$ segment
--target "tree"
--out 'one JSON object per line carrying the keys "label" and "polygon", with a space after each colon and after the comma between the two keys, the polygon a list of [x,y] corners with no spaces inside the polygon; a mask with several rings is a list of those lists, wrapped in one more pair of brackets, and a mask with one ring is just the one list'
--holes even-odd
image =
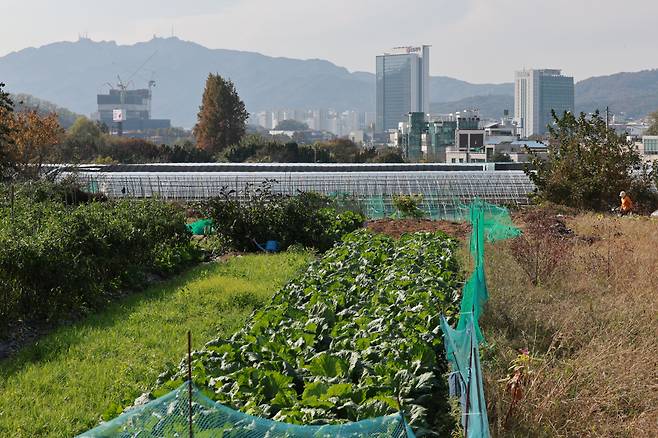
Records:
{"label": "tree", "polygon": [[85,117],[79,116],[67,131],[66,138],[57,150],[57,161],[69,163],[75,163],[93,160],[97,157],[105,142],[104,134],[99,123],[90,120]]}
{"label": "tree", "polygon": [[4,84],[0,82],[0,177],[5,176],[5,173],[9,164],[8,159],[8,151],[11,141],[11,133],[10,120],[13,116],[13,103],[8,93],[3,91]]}
{"label": "tree", "polygon": [[291,131],[305,131],[309,129],[309,126],[305,123],[292,119],[287,119],[279,122],[274,130]]}
{"label": "tree", "polygon": [[658,111],[655,111],[649,115],[649,121],[650,125],[647,131],[646,130],[646,135],[658,135]]}
{"label": "tree", "polygon": [[499,151],[496,151],[492,156],[490,161],[495,163],[502,162],[511,162],[513,161],[509,155],[510,154],[503,153]]}
{"label": "tree", "polygon": [[339,163],[350,163],[357,162],[357,156],[360,151],[360,147],[350,140],[343,138],[332,140],[325,142],[320,142],[316,143],[315,147],[327,149],[330,153],[332,161]]}
{"label": "tree", "polygon": [[623,135],[617,135],[613,129],[608,128],[606,121],[596,112],[590,119],[582,112],[578,118],[568,111],[561,119],[553,112],[555,124],[549,127],[550,144],[548,150],[548,157],[544,160],[534,152],[529,151],[532,166],[526,172],[536,186],[536,194],[540,199],[578,208],[592,210],[605,210],[618,203],[618,193],[622,190],[630,191],[632,197],[641,198],[650,192],[650,175],[637,150]]}
{"label": "tree", "polygon": [[376,157],[370,161],[377,163],[404,163],[405,161],[402,153],[399,148],[388,148],[378,151]]}
{"label": "tree", "polygon": [[206,84],[198,117],[198,121],[194,128],[194,134],[197,146],[212,153],[221,152],[231,146],[239,143],[245,132],[248,115],[243,102],[239,96],[232,81],[226,80],[217,74],[209,74]]}
{"label": "tree", "polygon": [[57,115],[53,113],[43,116],[39,115],[36,111],[14,113],[7,121],[9,125],[11,141],[7,150],[8,164],[14,175],[23,178],[29,179],[38,177],[43,164],[52,157],[53,149],[61,140],[63,131],[59,124]]}

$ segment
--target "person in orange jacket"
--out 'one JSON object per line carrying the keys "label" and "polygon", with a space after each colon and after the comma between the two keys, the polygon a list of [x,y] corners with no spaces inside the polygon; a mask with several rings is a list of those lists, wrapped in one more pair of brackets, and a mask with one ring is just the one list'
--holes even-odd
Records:
{"label": "person in orange jacket", "polygon": [[624,216],[627,215],[632,212],[633,207],[633,203],[630,197],[630,196],[627,195],[625,191],[621,191],[619,197],[620,195],[621,201],[621,205],[619,210],[620,216]]}

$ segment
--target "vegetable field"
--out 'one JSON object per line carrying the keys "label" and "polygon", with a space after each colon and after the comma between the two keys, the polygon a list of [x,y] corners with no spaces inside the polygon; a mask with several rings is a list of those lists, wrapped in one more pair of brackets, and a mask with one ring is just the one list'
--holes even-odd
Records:
{"label": "vegetable field", "polygon": [[[417,436],[446,436],[452,428],[444,373],[448,370],[443,358],[442,338],[439,329],[439,314],[455,315],[461,281],[456,255],[457,242],[442,233],[419,233],[402,236],[399,240],[361,230],[351,234],[278,292],[269,305],[254,313],[248,325],[229,339],[216,339],[192,355],[193,380],[211,398],[246,413],[276,420],[307,425],[353,421],[394,413],[400,409],[399,401]],[[184,362],[160,376],[161,387],[154,395],[159,396],[177,387],[185,379],[186,366]]]}

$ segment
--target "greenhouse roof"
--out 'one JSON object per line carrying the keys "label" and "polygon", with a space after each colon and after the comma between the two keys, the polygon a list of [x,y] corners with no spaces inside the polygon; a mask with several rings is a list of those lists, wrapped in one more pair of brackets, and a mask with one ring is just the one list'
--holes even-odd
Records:
{"label": "greenhouse roof", "polygon": [[105,165],[57,166],[66,172],[77,171],[88,173],[131,173],[190,172],[195,173],[204,172],[324,172],[426,172],[430,171],[447,172],[505,170],[523,170],[523,165],[519,163],[463,163],[457,164],[439,163],[304,163],[156,163],[152,164],[127,164]]}

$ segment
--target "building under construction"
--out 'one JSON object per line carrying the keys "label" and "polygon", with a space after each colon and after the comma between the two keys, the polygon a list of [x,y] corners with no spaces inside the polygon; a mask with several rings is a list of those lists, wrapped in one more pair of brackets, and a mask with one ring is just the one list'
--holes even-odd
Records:
{"label": "building under construction", "polygon": [[[129,90],[124,87],[115,88],[110,89],[108,94],[101,94],[97,95],[98,112],[98,120],[105,124],[114,133],[138,134],[143,133],[149,130],[167,128],[171,128],[171,121],[168,119],[151,119],[151,102],[152,94],[151,83],[148,89],[141,89]],[[117,111],[120,111],[122,121],[118,123],[116,117]]]}

